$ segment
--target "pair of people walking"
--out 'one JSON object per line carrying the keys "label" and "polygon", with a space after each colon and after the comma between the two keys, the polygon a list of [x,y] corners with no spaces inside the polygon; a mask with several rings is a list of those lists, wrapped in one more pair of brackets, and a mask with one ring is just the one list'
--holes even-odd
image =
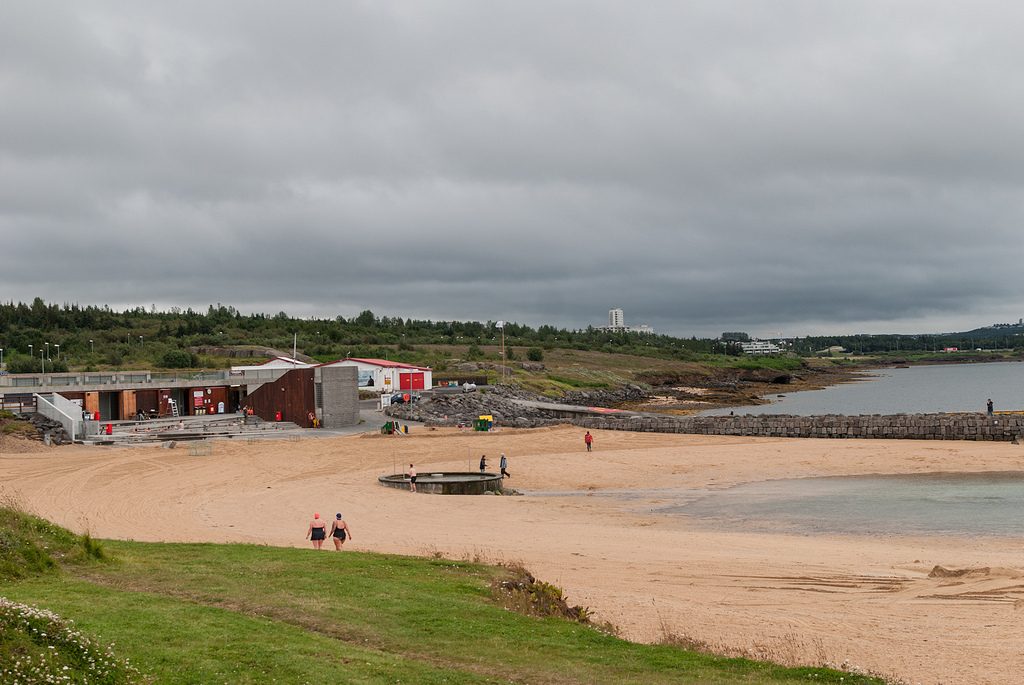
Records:
{"label": "pair of people walking", "polygon": [[314,513],[314,518],[310,523],[305,537],[313,542],[313,549],[322,549],[324,540],[328,537],[332,538],[336,550],[340,552],[346,539],[352,539],[351,531],[346,521],[344,521],[341,513],[337,513],[328,533],[326,526],[319,513]]}
{"label": "pair of people walking", "polygon": [[[508,460],[505,454],[501,453],[500,461],[499,462],[500,472],[503,478],[507,477],[510,478],[511,476],[507,469],[508,467]],[[486,456],[485,454],[481,456],[479,464],[479,469],[481,473],[485,473],[487,466]]]}

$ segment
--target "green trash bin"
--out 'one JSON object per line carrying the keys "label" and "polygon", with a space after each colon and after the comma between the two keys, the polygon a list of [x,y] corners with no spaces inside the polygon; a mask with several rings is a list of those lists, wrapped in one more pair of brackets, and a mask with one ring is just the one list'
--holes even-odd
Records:
{"label": "green trash bin", "polygon": [[491,426],[491,422],[485,419],[475,419],[474,422],[474,431],[488,431]]}

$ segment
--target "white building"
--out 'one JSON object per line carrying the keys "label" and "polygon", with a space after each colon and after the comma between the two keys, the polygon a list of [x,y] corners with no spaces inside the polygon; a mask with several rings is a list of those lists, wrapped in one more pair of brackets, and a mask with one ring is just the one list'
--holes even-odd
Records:
{"label": "white building", "polygon": [[768,355],[781,353],[783,350],[778,346],[771,342],[767,341],[756,340],[754,341],[740,343],[741,348],[745,354],[756,355]]}
{"label": "white building", "polygon": [[409,390],[424,390],[432,387],[432,370],[427,367],[420,367],[393,361],[377,359],[349,358],[323,364],[323,366],[357,366],[359,377],[359,387],[384,392],[395,392]]}
{"label": "white building", "polygon": [[633,332],[649,334],[654,334],[654,329],[646,324],[634,327],[626,326],[624,320],[624,311],[620,308],[614,308],[609,310],[608,317],[608,325],[596,329],[607,332]]}

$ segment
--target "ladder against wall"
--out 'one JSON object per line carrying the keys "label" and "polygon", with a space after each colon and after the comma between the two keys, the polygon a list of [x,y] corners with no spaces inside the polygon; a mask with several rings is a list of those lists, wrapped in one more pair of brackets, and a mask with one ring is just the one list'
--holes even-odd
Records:
{"label": "ladder against wall", "polygon": [[180,416],[180,415],[176,400],[172,399],[168,399],[168,404],[171,410],[171,415],[176,418]]}

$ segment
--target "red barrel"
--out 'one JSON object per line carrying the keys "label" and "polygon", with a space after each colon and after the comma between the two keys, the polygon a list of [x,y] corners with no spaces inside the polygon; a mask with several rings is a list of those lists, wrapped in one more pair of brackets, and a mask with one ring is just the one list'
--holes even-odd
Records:
{"label": "red barrel", "polygon": [[275,414],[275,421],[279,421],[278,422],[282,421],[282,412],[280,411],[276,411]]}
{"label": "red barrel", "polygon": [[106,435],[112,435],[112,423],[107,423],[106,426],[106,430],[105,428]]}
{"label": "red barrel", "polygon": [[94,412],[94,420],[96,421],[100,421],[101,418],[100,413],[101,412],[98,411]]}

